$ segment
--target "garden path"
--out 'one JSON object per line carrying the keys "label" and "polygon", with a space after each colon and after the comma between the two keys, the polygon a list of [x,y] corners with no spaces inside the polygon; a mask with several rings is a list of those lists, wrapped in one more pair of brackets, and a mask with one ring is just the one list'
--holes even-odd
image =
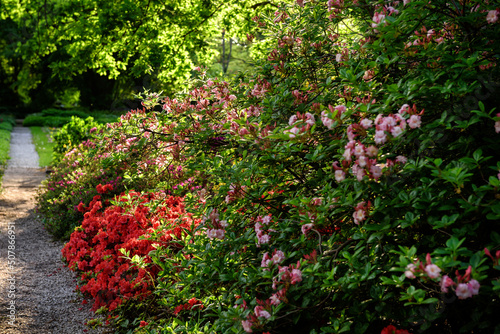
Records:
{"label": "garden path", "polygon": [[[53,241],[41,222],[36,219],[34,197],[41,182],[45,177],[45,172],[38,167],[38,156],[31,141],[31,134],[29,128],[15,127],[11,135],[11,144],[10,159],[3,178],[3,188],[0,197],[0,334],[60,334],[97,333],[98,331],[88,329],[84,324],[92,315],[89,304],[81,305],[82,300],[75,292],[76,281],[71,271],[64,267],[60,257],[63,243]],[[14,231],[9,236],[8,230]]]}

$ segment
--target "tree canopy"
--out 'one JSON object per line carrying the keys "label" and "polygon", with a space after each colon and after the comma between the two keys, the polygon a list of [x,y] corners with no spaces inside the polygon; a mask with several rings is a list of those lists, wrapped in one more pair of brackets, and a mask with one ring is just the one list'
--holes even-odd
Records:
{"label": "tree canopy", "polygon": [[[4,86],[9,86],[9,93],[2,94],[2,100],[13,92],[24,102],[50,104],[65,94],[81,94],[83,104],[109,105],[109,101],[103,101],[98,97],[104,92],[108,93],[107,99],[113,99],[112,94],[121,95],[135,87],[148,87],[172,92],[186,81],[195,66],[208,64],[217,53],[210,42],[224,30],[227,37],[244,38],[251,30],[251,18],[275,7],[272,1],[260,2],[256,0],[243,1],[229,0],[156,1],[152,0],[126,1],[117,2],[96,0],[78,1],[74,0],[66,1],[54,0],[24,2],[5,0],[0,13],[0,28],[4,34],[0,41],[2,48],[0,64]],[[93,101],[84,100],[89,96],[93,96]]]}

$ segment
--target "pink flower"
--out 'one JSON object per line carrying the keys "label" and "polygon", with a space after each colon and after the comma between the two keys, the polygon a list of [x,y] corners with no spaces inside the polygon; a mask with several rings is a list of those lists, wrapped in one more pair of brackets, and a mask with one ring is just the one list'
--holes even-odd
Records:
{"label": "pink flower", "polygon": [[281,301],[277,294],[273,294],[270,298],[271,305],[275,305],[275,306],[280,304],[281,302]]}
{"label": "pink flower", "polygon": [[267,319],[269,319],[271,316],[269,312],[263,309],[263,307],[259,305],[254,308],[254,312],[257,317],[263,317]]}
{"label": "pink flower", "polygon": [[495,129],[496,133],[500,133],[500,121],[496,121],[495,124]]}
{"label": "pink flower", "polygon": [[497,10],[492,10],[490,11],[489,11],[486,17],[487,22],[490,24],[497,22],[498,18],[498,14]]}
{"label": "pink flower", "polygon": [[396,162],[398,162],[402,164],[406,164],[407,160],[408,159],[404,156],[400,155],[396,157]]}
{"label": "pink flower", "polygon": [[403,130],[399,127],[398,126],[394,127],[391,131],[391,133],[393,137],[397,137],[402,134]]}
{"label": "pink flower", "polygon": [[366,149],[366,153],[369,157],[373,157],[377,156],[378,152],[378,148],[372,145],[370,146]]}
{"label": "pink flower", "polygon": [[441,279],[441,291],[445,293],[449,292],[448,291],[448,287],[449,287],[455,284],[453,280],[446,275],[444,275]]}
{"label": "pink flower", "polygon": [[291,273],[291,283],[292,285],[302,281],[302,272],[298,269],[293,269]]}
{"label": "pink flower", "polygon": [[[341,181],[345,180],[345,172],[342,170],[336,170],[335,173],[335,180],[338,182],[343,182]],[[500,173],[499,174],[500,176]]]}
{"label": "pink flower", "polygon": [[308,124],[312,126],[315,124],[315,120],[314,115],[310,114],[311,113],[307,113],[305,114],[306,118],[306,124]]}
{"label": "pink flower", "polygon": [[406,277],[410,279],[414,279],[415,277],[414,273],[416,268],[415,264],[412,263],[407,265],[405,273],[404,273]]}
{"label": "pink flower", "polygon": [[469,290],[471,293],[471,295],[478,295],[479,290],[480,286],[480,284],[477,280],[473,279],[467,283]]}
{"label": "pink flower", "polygon": [[382,175],[382,169],[379,167],[381,166],[373,165],[370,168],[370,172],[375,180],[378,180]]}
{"label": "pink flower", "polygon": [[351,156],[352,154],[351,149],[347,148],[343,154],[343,158],[344,157],[346,161],[351,162]]}
{"label": "pink flower", "polygon": [[275,250],[271,259],[274,262],[272,263],[278,264],[284,261],[285,257],[284,252],[280,250]]}
{"label": "pink flower", "polygon": [[360,144],[356,144],[355,148],[354,149],[354,155],[357,157],[363,156],[365,154],[365,150],[364,145]]}
{"label": "pink flower", "polygon": [[383,144],[385,143],[387,138],[385,132],[380,130],[377,130],[374,139],[375,143],[379,145],[379,144]]}
{"label": "pink flower", "polygon": [[336,109],[337,113],[336,117],[340,117],[343,113],[345,113],[347,109],[345,105],[339,105],[334,108],[335,111]]}
{"label": "pink flower", "polygon": [[430,278],[434,279],[439,277],[440,275],[441,270],[437,265],[433,264],[429,264],[425,267],[425,271]]}
{"label": "pink flower", "polygon": [[372,70],[368,70],[364,72],[363,78],[366,82],[367,81],[373,78],[374,76],[374,71]]}
{"label": "pink flower", "polygon": [[271,218],[272,219],[270,215],[267,215],[262,218],[262,223],[267,225],[271,222]]}
{"label": "pink flower", "polygon": [[366,156],[360,156],[357,161],[358,165],[363,168],[367,165],[367,162],[368,160]]}
{"label": "pink flower", "polygon": [[243,322],[242,320],[242,325],[244,330],[248,333],[252,333],[253,332],[251,328],[252,326],[252,322],[249,320],[244,320]]}
{"label": "pink flower", "polygon": [[266,268],[268,267],[271,261],[269,255],[269,253],[267,252],[265,253],[264,253],[261,263],[261,267]]}
{"label": "pink flower", "polygon": [[362,119],[360,123],[360,124],[363,128],[367,129],[371,127],[372,127],[373,123],[373,121],[369,119]]}
{"label": "pink flower", "polygon": [[459,299],[466,299],[472,296],[472,292],[469,290],[469,286],[465,283],[459,283],[455,291],[456,294]]}
{"label": "pink flower", "polygon": [[366,215],[365,210],[361,209],[359,209],[355,211],[353,215],[354,221],[354,223],[359,225],[360,222],[366,219]]}
{"label": "pink flower", "polygon": [[407,121],[411,129],[419,128],[421,125],[421,117],[417,115],[412,115],[408,121]]}
{"label": "pink flower", "polygon": [[330,119],[327,115],[328,113],[325,111],[323,111],[321,115],[321,120],[324,126],[328,128],[330,131],[333,128],[334,120]]}
{"label": "pink flower", "polygon": [[402,115],[404,115],[406,112],[407,114],[410,107],[408,104],[404,104],[399,110],[398,113]]}
{"label": "pink flower", "polygon": [[258,236],[258,240],[259,244],[265,244],[269,243],[270,239],[270,236],[268,234],[264,234],[260,236]]}
{"label": "pink flower", "polygon": [[289,125],[291,126],[297,121],[297,117],[296,115],[292,115],[289,120]]}
{"label": "pink flower", "polygon": [[385,19],[385,15],[381,13],[377,12],[376,12],[373,17],[372,20],[374,23],[372,23],[372,27],[375,28]]}
{"label": "pink flower", "polygon": [[310,223],[308,224],[306,224],[302,225],[301,230],[304,235],[308,235],[307,234],[309,231],[310,230],[314,227],[314,224]]}

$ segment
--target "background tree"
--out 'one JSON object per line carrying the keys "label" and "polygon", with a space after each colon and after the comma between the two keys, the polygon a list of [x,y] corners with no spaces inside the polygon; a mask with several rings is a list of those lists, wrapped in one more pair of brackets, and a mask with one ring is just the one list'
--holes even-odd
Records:
{"label": "background tree", "polygon": [[1,9],[1,30],[10,30],[0,43],[9,46],[2,48],[1,54],[5,85],[22,101],[38,108],[55,104],[63,104],[69,100],[79,100],[82,105],[93,109],[126,108],[135,107],[129,103],[123,104],[123,98],[144,87],[151,89],[172,92],[179,88],[190,76],[194,66],[209,64],[217,52],[210,46],[210,41],[224,29],[227,37],[240,37],[252,32],[249,23],[251,17],[257,16],[273,8],[272,2],[223,0],[210,1],[200,0],[187,2],[171,0],[167,1],[146,0],[113,2],[96,0],[77,1],[73,0],[63,2],[55,0],[19,4],[15,1],[5,0]]}

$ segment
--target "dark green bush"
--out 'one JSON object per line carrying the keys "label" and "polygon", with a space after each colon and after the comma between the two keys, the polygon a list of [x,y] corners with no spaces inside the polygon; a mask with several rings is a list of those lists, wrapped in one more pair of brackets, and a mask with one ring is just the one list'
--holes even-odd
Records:
{"label": "dark green bush", "polygon": [[95,121],[93,117],[88,117],[84,119],[72,116],[70,121],[63,126],[53,137],[54,143],[55,145],[53,150],[54,158],[54,164],[58,164],[64,157],[65,153],[76,147],[81,143],[91,138],[93,133],[98,133],[103,126]]}
{"label": "dark green bush", "polygon": [[85,118],[90,116],[88,113],[80,110],[63,110],[51,108],[47,109],[41,111],[42,115],[47,116],[52,116],[67,117],[76,116],[81,118]]}
{"label": "dark green bush", "polygon": [[71,117],[51,116],[44,116],[41,114],[33,114],[26,117],[23,122],[23,126],[27,127],[34,126],[43,126],[56,127],[60,127],[72,120]]}

